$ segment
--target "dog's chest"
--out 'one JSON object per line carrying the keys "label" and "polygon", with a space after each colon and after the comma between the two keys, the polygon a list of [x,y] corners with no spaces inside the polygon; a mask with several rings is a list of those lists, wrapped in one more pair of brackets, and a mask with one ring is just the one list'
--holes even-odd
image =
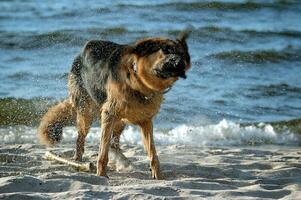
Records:
{"label": "dog's chest", "polygon": [[121,118],[126,121],[133,124],[136,124],[142,121],[151,119],[159,112],[160,106],[162,102],[162,98],[160,95],[159,97],[155,97],[152,99],[145,99],[145,102],[143,102],[135,100],[124,102],[122,106],[122,114]]}

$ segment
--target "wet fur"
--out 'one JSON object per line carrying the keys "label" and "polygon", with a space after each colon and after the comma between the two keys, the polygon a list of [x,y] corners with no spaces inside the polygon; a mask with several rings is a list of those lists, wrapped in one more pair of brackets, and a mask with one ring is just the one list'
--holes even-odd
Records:
{"label": "wet fur", "polygon": [[[74,60],[68,79],[69,98],[49,109],[42,119],[38,130],[41,140],[44,144],[51,145],[55,144],[61,140],[62,136],[62,129],[68,121],[76,120],[78,135],[76,146],[75,159],[80,161],[84,152],[85,138],[94,119],[99,118],[102,126],[102,131],[101,142],[97,164],[97,175],[106,176],[106,168],[108,161],[108,153],[109,147],[119,149],[119,139],[126,123],[138,125],[141,129],[144,145],[148,155],[152,172],[152,177],[161,179],[162,175],[160,171],[160,166],[153,139],[153,130],[152,119],[158,112],[163,99],[163,91],[172,86],[179,77],[186,77],[185,73],[190,68],[190,58],[186,41],[187,34],[183,33],[177,40],[173,40],[162,38],[152,38],[139,41],[133,45],[120,45],[112,42],[97,40],[89,41],[84,47],[81,52]],[[179,61],[177,66],[172,64],[173,60],[166,57],[171,53]]]}

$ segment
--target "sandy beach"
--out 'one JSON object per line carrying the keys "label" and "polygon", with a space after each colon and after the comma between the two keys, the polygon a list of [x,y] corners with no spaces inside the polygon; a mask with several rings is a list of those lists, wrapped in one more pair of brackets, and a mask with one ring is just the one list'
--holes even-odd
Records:
{"label": "sandy beach", "polygon": [[[158,151],[165,180],[151,180],[148,165],[148,161],[143,148],[139,145],[123,145],[122,149],[134,167],[131,171],[127,169],[117,168],[111,163],[108,174],[109,179],[96,176],[92,173],[80,172],[63,164],[45,160],[43,156],[47,150],[51,150],[64,156],[71,157],[74,145],[64,144],[57,147],[48,149],[36,144],[22,144],[18,145],[0,145],[0,199],[202,199],[301,199],[301,150],[297,147],[271,146],[245,147],[193,147],[186,145],[174,145],[158,146]],[[86,148],[85,161],[96,162],[98,145],[91,145]]]}

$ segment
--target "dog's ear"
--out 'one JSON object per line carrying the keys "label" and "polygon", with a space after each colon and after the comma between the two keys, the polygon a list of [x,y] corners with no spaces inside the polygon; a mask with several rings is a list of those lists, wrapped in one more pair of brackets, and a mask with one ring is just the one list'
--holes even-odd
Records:
{"label": "dog's ear", "polygon": [[183,31],[177,36],[177,41],[181,42],[182,43],[186,43],[186,39],[187,39],[189,35],[192,31],[191,29],[187,29]]}
{"label": "dog's ear", "polygon": [[186,40],[191,32],[192,32],[192,27],[188,27],[188,28],[185,29],[187,30],[182,31],[178,36],[176,40],[178,41],[178,42],[182,47],[184,49],[185,59],[187,62],[188,63],[190,63],[190,56],[188,52],[188,46]]}

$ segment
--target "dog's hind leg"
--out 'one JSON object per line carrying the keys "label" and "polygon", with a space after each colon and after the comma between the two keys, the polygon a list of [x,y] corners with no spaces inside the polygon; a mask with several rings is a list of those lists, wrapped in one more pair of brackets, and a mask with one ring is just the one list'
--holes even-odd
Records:
{"label": "dog's hind leg", "polygon": [[75,153],[74,158],[76,161],[80,161],[82,160],[82,156],[84,152],[85,144],[85,139],[88,133],[90,128],[93,121],[93,111],[91,107],[90,106],[86,106],[88,107],[82,108],[77,110],[77,125],[78,135],[76,143],[76,149]]}
{"label": "dog's hind leg", "polygon": [[157,179],[163,179],[163,177],[160,170],[160,165],[159,160],[157,155],[153,138],[153,125],[151,120],[147,120],[139,124],[139,125],[141,128],[142,135],[143,137],[143,141],[145,149],[147,152],[150,162],[150,166],[152,173],[152,178]]}

